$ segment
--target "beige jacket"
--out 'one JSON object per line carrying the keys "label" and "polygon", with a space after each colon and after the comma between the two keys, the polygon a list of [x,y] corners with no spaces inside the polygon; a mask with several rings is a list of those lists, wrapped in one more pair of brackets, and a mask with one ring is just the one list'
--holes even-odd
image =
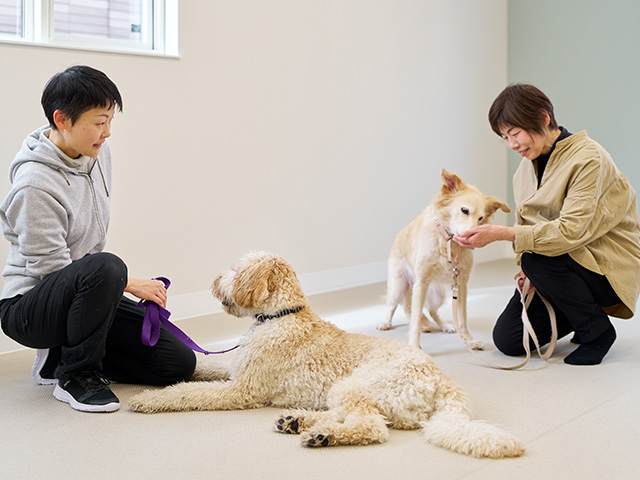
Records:
{"label": "beige jacket", "polygon": [[607,314],[622,318],[632,318],[640,290],[640,222],[636,202],[636,194],[626,178],[617,168],[608,152],[583,131],[558,142],[548,162],[539,189],[537,183],[536,162],[524,158],[513,178],[513,186],[516,205],[516,220],[514,249],[519,258],[523,252],[532,252],[548,256],[557,256],[567,253],[579,264],[596,273],[605,275],[623,303],[605,309]]}

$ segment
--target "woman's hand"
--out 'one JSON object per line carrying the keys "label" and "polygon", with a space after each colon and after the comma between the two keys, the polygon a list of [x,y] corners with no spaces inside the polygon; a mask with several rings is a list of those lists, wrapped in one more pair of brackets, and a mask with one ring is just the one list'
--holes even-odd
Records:
{"label": "woman's hand", "polygon": [[[524,285],[525,281],[527,278],[523,271],[522,270],[516,274],[514,278],[517,282],[518,289],[522,292]],[[527,293],[531,293],[535,292],[535,287],[530,282],[530,286]]]}
{"label": "woman's hand", "polygon": [[166,309],[167,295],[167,291],[162,282],[158,280],[146,279],[139,279],[129,278],[125,291],[133,295],[142,300],[148,300],[153,302]]}
{"label": "woman's hand", "polygon": [[504,240],[513,242],[515,239],[515,232],[513,227],[486,224],[478,226],[454,236],[453,240],[461,246],[465,248],[480,248],[496,241]]}

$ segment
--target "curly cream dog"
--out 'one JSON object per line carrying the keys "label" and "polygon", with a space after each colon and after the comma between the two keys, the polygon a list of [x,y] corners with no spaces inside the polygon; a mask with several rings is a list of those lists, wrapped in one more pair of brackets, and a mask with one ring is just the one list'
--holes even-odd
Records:
{"label": "curly cream dog", "polygon": [[[485,224],[498,209],[508,213],[510,209],[506,204],[493,197],[484,195],[476,188],[463,182],[456,174],[442,169],[442,188],[424,211],[398,234],[393,243],[388,261],[387,300],[388,309],[385,321],[377,327],[381,330],[391,329],[393,315],[398,305],[402,304],[406,314],[410,317],[409,344],[420,349],[420,332],[431,332],[431,325],[423,310],[425,305],[431,317],[443,332],[454,333],[455,328],[441,320],[437,312],[445,297],[445,287],[452,286],[452,266],[449,262],[447,250],[448,236],[460,233],[481,224]],[[466,310],[467,286],[473,262],[472,251],[453,245],[453,254],[458,256],[459,274],[457,279],[461,334],[473,349],[482,350],[484,345],[472,337],[467,327],[467,314]]]}
{"label": "curly cream dog", "polygon": [[271,406],[290,408],[275,421],[275,429],[282,433],[300,434],[303,446],[360,445],[384,442],[389,436],[388,427],[403,429],[422,428],[427,440],[436,445],[468,455],[495,458],[519,456],[524,452],[523,445],[515,438],[498,427],[470,419],[470,406],[466,393],[439,370],[428,355],[399,341],[348,333],[321,319],[311,310],[293,269],[280,257],[264,252],[245,255],[235,267],[214,281],[212,290],[227,312],[237,317],[255,316],[256,322],[242,340],[230,373],[219,372],[216,381],[183,383],[160,390],[148,390],[133,397],[130,403],[132,410],[148,413],[172,411],[244,409]]}

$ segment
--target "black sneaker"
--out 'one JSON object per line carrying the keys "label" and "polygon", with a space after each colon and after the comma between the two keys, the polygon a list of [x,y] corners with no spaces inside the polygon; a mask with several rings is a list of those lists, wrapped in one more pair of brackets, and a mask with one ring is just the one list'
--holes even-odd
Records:
{"label": "black sneaker", "polygon": [[54,375],[55,368],[56,368],[60,361],[61,355],[61,347],[57,347],[50,349],[37,349],[34,364],[32,368],[32,375],[37,384],[44,385],[52,385],[57,383],[57,380]]}
{"label": "black sneaker", "polygon": [[87,412],[112,412],[118,410],[120,406],[119,400],[113,393],[109,387],[109,380],[96,370],[91,369],[72,374],[63,380],[59,380],[54,391],[54,397],[60,401],[69,403],[71,407],[77,410]]}

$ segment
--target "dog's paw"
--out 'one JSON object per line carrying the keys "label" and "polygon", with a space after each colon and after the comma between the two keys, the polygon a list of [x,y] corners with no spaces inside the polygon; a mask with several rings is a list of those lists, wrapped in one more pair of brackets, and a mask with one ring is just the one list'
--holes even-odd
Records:
{"label": "dog's paw", "polygon": [[440,327],[441,331],[445,333],[456,333],[456,329],[455,326],[449,323],[443,323]]}
{"label": "dog's paw", "polygon": [[307,434],[302,437],[301,442],[303,446],[308,447],[325,447],[331,445],[331,438],[329,435],[319,434]]}
{"label": "dog's paw", "polygon": [[300,423],[298,418],[289,415],[283,418],[279,418],[274,425],[274,429],[279,432],[287,434],[300,434]]}
{"label": "dog's paw", "polygon": [[158,403],[157,392],[153,390],[146,390],[141,393],[134,396],[130,399],[129,406],[131,410],[142,413],[154,413],[158,412],[162,410],[161,406]]}
{"label": "dog's paw", "polygon": [[481,342],[477,340],[473,340],[469,342],[469,344],[472,350],[485,350],[485,345]]}
{"label": "dog's paw", "polygon": [[419,326],[420,324],[420,331],[423,333],[431,333],[432,331],[432,324],[430,320],[423,314],[421,314],[420,319]]}
{"label": "dog's paw", "polygon": [[378,330],[383,331],[390,330],[392,326],[393,325],[389,322],[382,322],[384,323],[380,323],[377,327]]}

